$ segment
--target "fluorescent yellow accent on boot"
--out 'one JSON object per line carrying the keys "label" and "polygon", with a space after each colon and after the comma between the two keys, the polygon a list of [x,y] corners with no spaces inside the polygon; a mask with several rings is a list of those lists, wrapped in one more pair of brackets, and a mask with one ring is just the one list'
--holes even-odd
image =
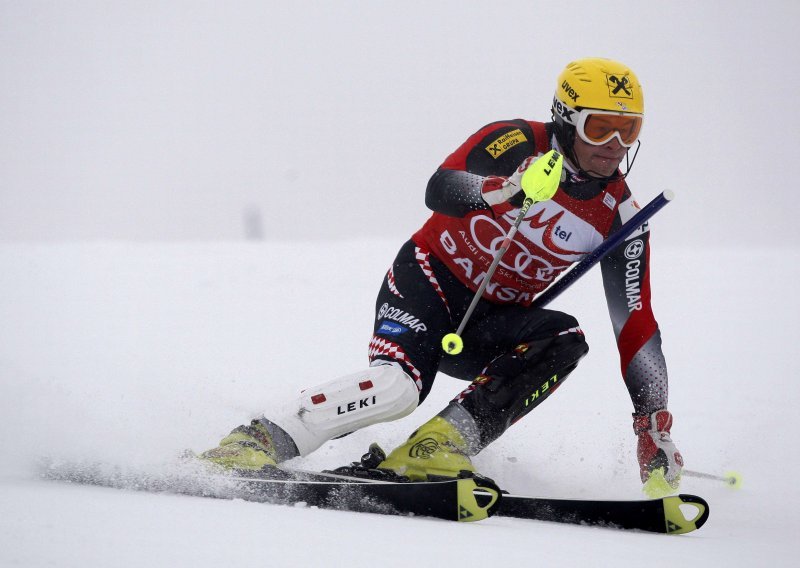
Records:
{"label": "fluorescent yellow accent on boot", "polygon": [[267,465],[276,465],[274,449],[263,445],[258,439],[247,433],[237,429],[220,441],[219,446],[200,454],[201,458],[227,469],[258,470]]}
{"label": "fluorescent yellow accent on boot", "polygon": [[391,470],[400,475],[406,476],[413,480],[426,480],[430,476],[458,477],[462,469],[474,473],[475,469],[465,451],[467,445],[462,435],[451,423],[437,415],[422,426],[403,444],[391,452],[377,468]]}
{"label": "fluorescent yellow accent on boot", "polygon": [[665,479],[663,468],[657,468],[651,472],[649,478],[644,484],[642,490],[647,496],[653,499],[659,499],[675,493],[678,489],[680,481],[680,476],[672,483]]}

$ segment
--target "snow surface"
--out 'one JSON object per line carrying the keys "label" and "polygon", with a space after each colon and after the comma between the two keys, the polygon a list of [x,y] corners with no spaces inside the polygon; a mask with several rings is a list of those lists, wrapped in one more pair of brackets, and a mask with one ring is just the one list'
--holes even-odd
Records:
{"label": "snow surface", "polygon": [[[676,221],[681,196],[653,221],[653,282],[655,311],[663,330],[671,378],[671,406],[676,418],[673,434],[690,468],[720,474],[732,468],[743,473],[744,488],[734,492],[718,483],[686,478],[681,491],[703,495],[712,505],[708,524],[692,535],[674,537],[498,518],[468,524],[143,493],[69,485],[38,479],[36,465],[40,458],[95,461],[162,472],[184,449],[205,450],[235,426],[260,413],[269,401],[365,366],[375,292],[401,241],[387,240],[327,243],[61,244],[0,244],[0,414],[4,420],[0,440],[0,566],[369,566],[608,565],[617,567],[670,565],[789,566],[798,552],[797,488],[798,362],[786,329],[800,311],[794,287],[800,274],[800,254],[796,249],[692,250],[671,247],[658,236],[659,225]],[[598,271],[591,272],[552,306],[576,314],[588,336],[592,351],[559,392],[475,459],[478,468],[513,492],[556,497],[640,498],[628,397],[621,381]],[[374,426],[329,444],[294,464],[306,468],[333,467],[357,458],[373,440],[388,448],[402,441],[414,427],[437,412],[465,383],[440,375],[429,399],[412,415],[394,423]]]}

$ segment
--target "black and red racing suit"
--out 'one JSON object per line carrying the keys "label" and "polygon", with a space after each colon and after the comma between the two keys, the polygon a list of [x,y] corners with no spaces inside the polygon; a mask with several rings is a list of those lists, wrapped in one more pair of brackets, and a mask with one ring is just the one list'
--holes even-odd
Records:
{"label": "black and red racing suit", "polygon": [[[484,193],[498,187],[527,157],[545,154],[555,143],[550,124],[517,119],[492,123],[480,129],[446,159],[428,183],[425,203],[434,213],[403,249],[387,275],[378,299],[375,332],[370,347],[370,357],[397,360],[416,378],[423,397],[427,394],[437,369],[470,381],[483,365],[519,339],[506,329],[526,325],[537,310],[526,308],[564,271],[589,253],[640,209],[624,180],[602,181],[567,173],[554,197],[531,207],[485,291],[474,317],[472,341],[490,345],[496,336],[509,335],[484,351],[469,353],[461,361],[441,360],[440,338],[458,324],[470,299],[484,278],[494,255],[520,210],[507,201],[491,208],[483,199]],[[668,381],[659,330],[651,308],[649,274],[649,229],[645,225],[602,260],[601,267],[606,299],[620,355],[621,372],[637,414],[667,407]],[[426,278],[425,290],[403,274],[412,270]],[[556,318],[560,327],[578,326],[572,319]],[[481,316],[495,318],[481,328]],[[546,321],[549,310],[539,310]],[[555,324],[540,324],[549,331]]]}

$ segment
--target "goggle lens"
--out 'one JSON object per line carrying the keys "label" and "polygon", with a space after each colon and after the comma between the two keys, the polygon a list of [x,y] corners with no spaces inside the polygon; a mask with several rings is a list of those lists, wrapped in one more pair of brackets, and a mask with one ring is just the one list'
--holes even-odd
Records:
{"label": "goggle lens", "polygon": [[641,116],[598,113],[588,113],[582,124],[582,137],[586,142],[597,145],[606,144],[616,133],[624,146],[629,147],[635,143],[640,133],[643,121]]}

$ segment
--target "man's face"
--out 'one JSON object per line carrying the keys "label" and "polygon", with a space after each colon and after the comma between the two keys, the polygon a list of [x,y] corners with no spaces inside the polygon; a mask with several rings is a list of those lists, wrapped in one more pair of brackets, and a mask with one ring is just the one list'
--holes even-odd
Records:
{"label": "man's face", "polygon": [[609,141],[599,146],[588,144],[576,135],[573,148],[575,156],[578,162],[577,166],[581,169],[589,173],[598,177],[607,177],[613,175],[616,171],[621,161],[626,154],[627,149],[619,143],[616,137],[612,137]]}

